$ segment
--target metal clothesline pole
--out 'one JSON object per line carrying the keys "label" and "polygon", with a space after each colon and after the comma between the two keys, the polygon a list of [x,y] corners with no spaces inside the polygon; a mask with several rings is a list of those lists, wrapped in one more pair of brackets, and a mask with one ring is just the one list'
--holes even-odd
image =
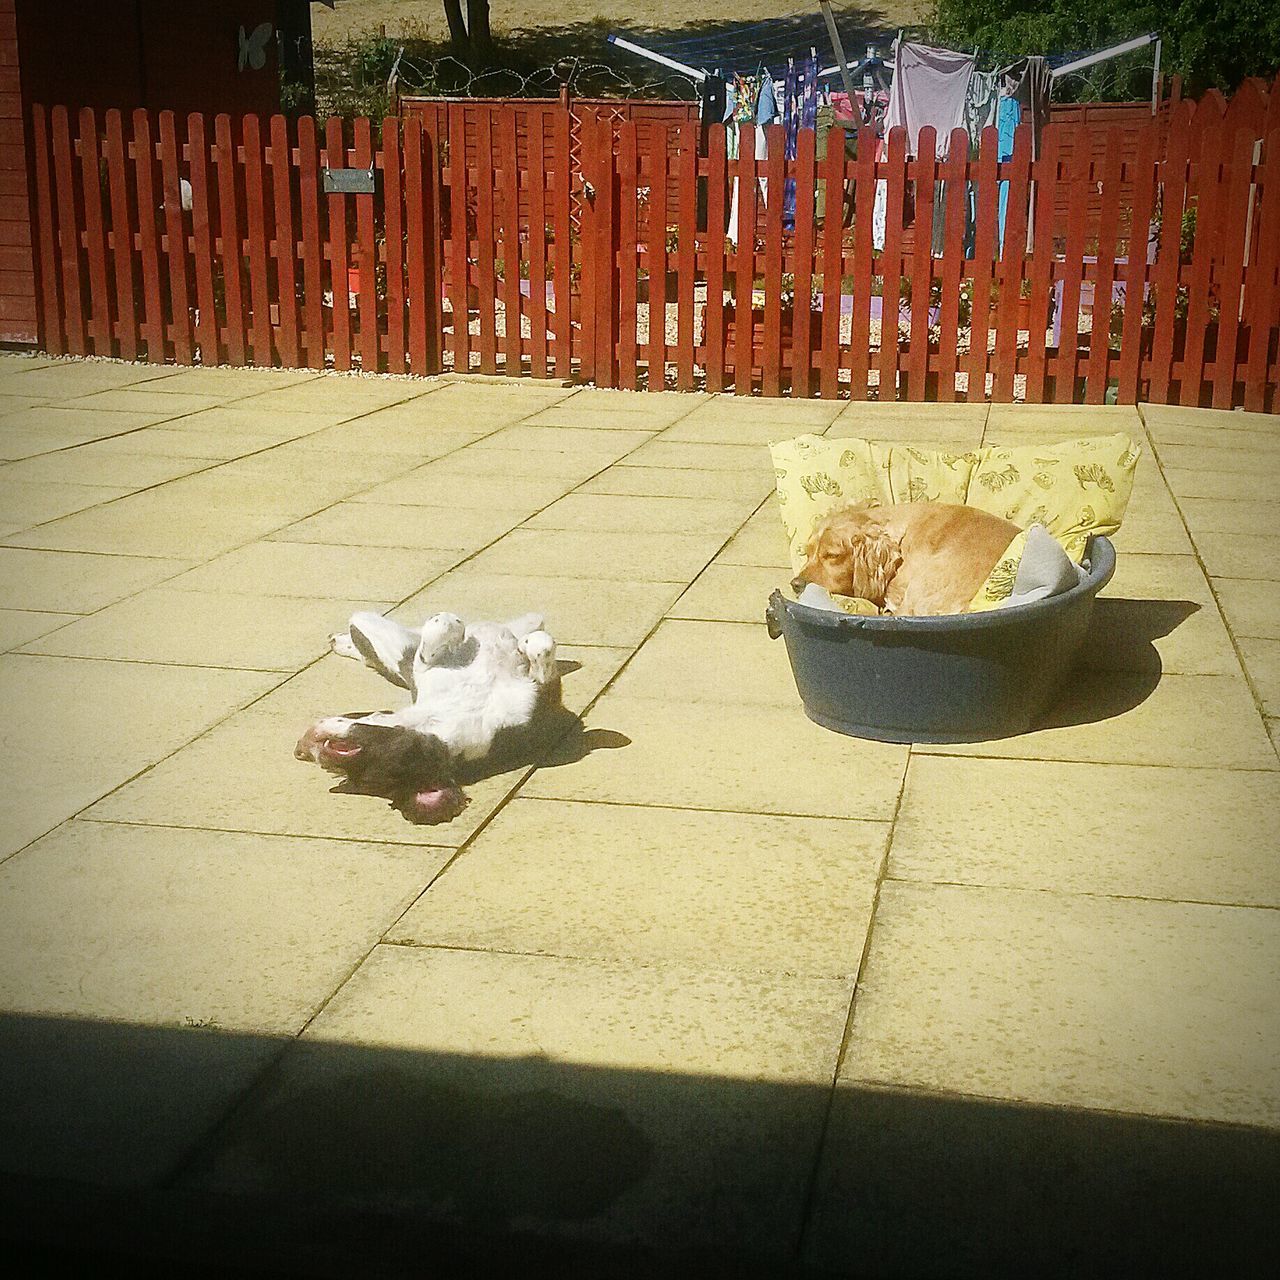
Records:
{"label": "metal clothesline pole", "polygon": [[1128,52],[1145,47],[1153,43],[1159,45],[1161,38],[1157,32],[1144,35],[1091,54],[1087,55],[1058,67],[1051,71],[1051,78],[1056,79],[1064,75],[1079,71],[1101,62],[1109,60]]}
{"label": "metal clothesline pole", "polygon": [[607,42],[624,50],[678,72],[701,84],[706,78],[706,72],[681,63],[659,53],[647,49],[621,37],[609,33]]}
{"label": "metal clothesline pole", "polygon": [[848,62],[831,8],[830,0],[818,0],[826,24],[836,58],[844,90],[850,101],[854,102],[854,91]]}

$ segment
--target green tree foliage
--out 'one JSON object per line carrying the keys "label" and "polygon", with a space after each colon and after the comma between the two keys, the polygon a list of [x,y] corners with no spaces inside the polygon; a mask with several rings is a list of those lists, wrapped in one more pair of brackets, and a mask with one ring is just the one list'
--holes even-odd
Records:
{"label": "green tree foliage", "polygon": [[[977,48],[998,57],[1098,49],[1147,32],[1159,32],[1163,38],[1162,68],[1182,74],[1189,94],[1213,87],[1229,91],[1250,75],[1272,78],[1280,68],[1280,4],[1275,0],[938,0],[934,32],[939,42],[953,48]],[[1151,54],[1149,48],[1102,65],[1079,78],[1072,77],[1054,97],[1107,98],[1142,98],[1150,94]]]}

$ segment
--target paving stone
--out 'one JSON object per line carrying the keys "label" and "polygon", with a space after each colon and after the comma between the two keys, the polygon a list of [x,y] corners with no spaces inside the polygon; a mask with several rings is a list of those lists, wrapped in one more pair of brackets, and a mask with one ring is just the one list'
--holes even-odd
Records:
{"label": "paving stone", "polygon": [[538,411],[523,419],[525,425],[584,429],[596,431],[660,431],[686,416],[693,407],[684,397],[648,406],[643,403],[637,406],[631,397],[623,405],[597,399],[579,403],[579,397],[575,396]]}
{"label": "paving stone", "polygon": [[[153,385],[144,383],[139,387],[115,388],[96,392],[67,401],[59,402],[76,409],[103,412],[127,412],[145,415],[153,422],[198,412],[221,404],[227,397],[207,390],[200,392],[186,392],[166,388],[163,394],[153,389]],[[157,385],[163,384],[167,379],[159,379]]]}
{"label": "paving stone", "polygon": [[743,471],[772,477],[773,470],[767,447],[763,445],[710,444],[674,441],[659,438],[642,445],[627,456],[627,464],[641,467],[658,467],[723,471]]}
{"label": "paving stone", "polygon": [[[0,810],[0,856],[14,852],[121,783],[278,682],[280,676],[262,673],[49,657],[10,653],[0,658],[0,688],[6,713],[23,726],[22,747],[9,762]],[[229,767],[226,761],[205,776],[205,787],[214,787]]]}
{"label": "paving stone", "polygon": [[485,432],[468,427],[454,427],[451,422],[427,416],[426,409],[433,397],[422,397],[421,419],[417,421],[398,420],[380,421],[377,413],[327,427],[299,440],[296,445],[299,450],[318,449],[362,456],[395,454],[401,456],[406,467],[449,454],[483,439]]}
{"label": "paving stone", "polygon": [[1188,427],[1209,434],[1218,435],[1239,430],[1257,431],[1275,435],[1277,429],[1275,415],[1257,412],[1235,411],[1228,413],[1191,407],[1153,404],[1142,404],[1139,409],[1150,430],[1159,435],[1167,427]]}
{"label": "paving stone", "polygon": [[615,685],[618,696],[650,698],[676,704],[687,701],[724,702],[744,706],[765,705],[799,710],[799,698],[784,643],[770,639],[763,623],[763,605],[757,624],[665,620],[643,645]]}
{"label": "paving stone", "polygon": [[1193,537],[1197,538],[1206,533],[1238,535],[1250,535],[1262,530],[1275,528],[1280,521],[1280,501],[1255,501],[1203,498],[1181,498],[1179,504]]}
{"label": "paving stone", "polygon": [[479,441],[472,447],[474,452],[521,450],[527,449],[541,453],[551,452],[599,459],[601,467],[615,462],[652,438],[653,433],[646,430],[622,430],[599,432],[590,429],[517,424],[505,427]]}
{"label": "paving stone", "polygon": [[344,494],[350,483],[337,475],[326,480],[307,479],[297,474],[290,478],[282,474],[253,474],[228,470],[226,466],[219,466],[193,475],[176,478],[157,492],[160,499],[185,501],[195,510],[224,510],[276,513],[297,519],[322,508]]}
{"label": "paving stone", "polygon": [[[493,490],[486,481],[475,475],[440,474],[434,470],[433,463],[351,496],[350,501],[360,503],[454,508],[466,511],[486,511],[494,507],[496,499]],[[501,487],[501,505],[504,510],[519,510],[529,515],[560,497],[573,486],[573,480],[505,477]]]}
{"label": "paving stone", "polygon": [[1280,777],[1275,772],[1141,767],[1019,760],[978,760],[917,755],[912,758],[894,835],[889,874],[897,879],[1264,906],[1280,906],[1280,869],[1274,856],[1275,831],[1280,830]]}
{"label": "paving stone", "polygon": [[479,573],[469,564],[443,575],[392,612],[393,616],[414,627],[436,612],[452,612],[465,619],[514,618],[531,611],[543,614],[546,628],[561,644],[635,646],[649,633],[679,590],[679,584],[592,578],[538,577],[522,574],[502,575]]}
{"label": "paving stone", "polygon": [[562,498],[545,508],[527,522],[527,527],[542,529],[585,529],[615,532],[686,533],[719,533],[726,538],[740,526],[755,504],[751,499],[737,502],[698,498],[630,496],[574,493]]}
{"label": "paving stone", "polygon": [[1213,577],[1212,583],[1230,627],[1237,637],[1245,636],[1280,638],[1280,594],[1274,582]]}
{"label": "paving stone", "polygon": [[701,404],[689,415],[689,419],[704,422],[753,423],[766,422],[785,423],[796,428],[791,434],[798,434],[804,430],[824,427],[832,422],[841,411],[843,402],[832,400],[790,399],[784,401],[774,398],[720,394]]}
{"label": "paving stone", "polygon": [[0,518],[16,530],[45,522],[125,495],[130,492],[129,488],[73,484],[57,482],[10,481],[0,470]]}
{"label": "paving stone", "polygon": [[376,378],[338,374],[328,374],[299,385],[267,390],[252,397],[252,406],[245,402],[246,407],[265,412],[279,410],[291,412],[329,411],[337,409],[350,410],[348,416],[407,401],[437,390],[439,384],[422,379],[383,377]]}
{"label": "paving stone", "polygon": [[819,1274],[847,1273],[851,1257],[865,1275],[985,1277],[996,1275],[1056,1275],[1087,1258],[1089,1268],[1117,1275],[1170,1274],[1209,1268],[1236,1275],[1258,1271],[1260,1241],[1267,1240],[1270,1205],[1265,1192],[1277,1179],[1276,1142],[1268,1130],[1059,1106],[1043,1106],[945,1093],[848,1083],[835,1091],[805,1234],[804,1262]]}
{"label": "paving stone", "polygon": [[[625,698],[610,690],[592,709],[587,725],[630,738],[630,746],[596,752],[568,767],[540,768],[521,791],[530,796],[728,811],[889,820],[896,804],[907,758],[905,747],[846,738],[823,730],[805,719],[799,709],[707,702],[666,703],[645,698]],[[765,753],[749,744],[769,744]]]}
{"label": "paving stone", "polygon": [[398,454],[355,454],[312,447],[311,437],[305,437],[225,462],[219,469],[221,474],[272,477],[282,481],[292,477],[313,484],[323,484],[336,498],[353,495],[410,470],[417,464]]}
{"label": "paving stone", "polygon": [[191,563],[183,560],[31,550],[0,547],[0,607],[6,608],[69,613],[88,613],[183,572]]}
{"label": "paving stone", "polygon": [[1240,473],[1256,477],[1268,477],[1274,482],[1280,479],[1280,448],[1251,449],[1245,447],[1246,442],[1242,440],[1236,447],[1227,448],[1185,444],[1161,443],[1157,448],[1163,466],[1180,470],[1194,470],[1202,467],[1217,472]]}
{"label": "paving stone", "polygon": [[887,833],[887,825],[516,799],[391,931],[388,940],[427,945],[698,967],[854,977],[862,953]]}
{"label": "paving stone", "polygon": [[1264,714],[1272,717],[1280,715],[1280,639],[1242,637],[1239,642],[1242,657],[1251,682],[1261,702]]}
{"label": "paving stone", "polygon": [[581,493],[669,497],[712,498],[724,500],[750,499],[758,502],[773,490],[773,477],[755,476],[747,473],[693,469],[678,470],[668,467],[649,467],[624,464],[611,467],[583,483]]}
{"label": "paving stone", "polygon": [[313,1025],[262,1091],[195,1171],[189,1184],[243,1192],[300,1191],[314,1200],[391,1206],[489,1231],[511,1226],[601,1240],[723,1248],[726,1241],[750,1256],[783,1260],[795,1248],[847,1006],[847,981],[728,974],[712,975],[573,960],[379,947]]}
{"label": "paving stone", "polygon": [[272,511],[201,507],[176,494],[158,489],[85,510],[5,538],[6,544],[41,549],[160,557],[195,558],[215,555],[265,534],[287,522],[287,516]]}
{"label": "paving stone", "polygon": [[26,611],[0,608],[0,652],[6,652],[75,620],[78,615],[69,613]]}
{"label": "paving stone", "polygon": [[0,478],[15,485],[50,483],[87,486],[103,486],[133,490],[151,487],[179,476],[201,471],[216,464],[209,458],[193,456],[164,456],[125,452],[111,447],[117,442],[106,441],[87,444],[77,448],[11,463],[0,469]]}
{"label": "paving stone", "polygon": [[268,541],[252,543],[208,562],[172,581],[174,591],[211,591],[253,596],[269,591],[280,596],[303,596],[318,599],[400,601],[457,563],[461,552],[410,547],[379,547],[375,553],[364,547],[325,543]]}
{"label": "paving stone", "polygon": [[785,586],[788,573],[775,568],[717,563],[711,563],[669,610],[667,616],[675,618],[755,623],[762,619],[771,593]]}
{"label": "paving stone", "polygon": [[346,411],[338,406],[318,407],[305,412],[300,409],[269,408],[260,404],[260,396],[193,412],[165,421],[164,430],[196,436],[226,435],[233,438],[246,437],[252,440],[269,440],[273,443],[304,438],[344,419]]}
{"label": "paving stone", "polygon": [[1097,600],[1081,659],[1083,666],[1116,671],[1235,675],[1240,671],[1238,659],[1207,581],[1194,556],[1138,555],[1118,555],[1116,574]]}
{"label": "paving stone", "polygon": [[166,377],[174,371],[167,366],[117,362],[57,360],[49,362],[43,367],[29,370],[21,375],[21,387],[24,394],[69,398],[119,387],[126,387]]}
{"label": "paving stone", "polygon": [[157,393],[178,393],[204,395],[215,394],[227,400],[301,384],[321,376],[318,372],[302,369],[278,369],[223,367],[202,367],[168,372],[167,376],[151,380],[146,386],[146,390]]}
{"label": "paving stone", "polygon": [[203,466],[209,466],[215,461],[228,461],[278,446],[284,441],[293,439],[290,428],[264,429],[265,433],[231,432],[215,428],[207,429],[177,428],[184,419],[175,419],[164,424],[93,442],[76,449],[76,453],[94,451],[103,454],[149,455],[158,459],[183,459],[192,457],[204,459]]}
{"label": "paving stone", "polygon": [[754,516],[741,529],[715,557],[718,564],[764,567],[785,571],[786,578],[790,576],[790,557],[787,537],[774,503],[770,501]]}
{"label": "paving stone", "polygon": [[209,667],[294,671],[328,651],[328,635],[358,608],[385,608],[385,602],[276,596],[260,591],[251,595],[162,588],[149,589],[26,644],[22,652]]}
{"label": "paving stone", "polygon": [[608,464],[608,453],[508,447],[499,448],[485,442],[486,447],[482,450],[473,445],[431,463],[429,470],[435,476],[465,477],[470,483],[477,476],[494,493],[501,493],[509,479],[553,479],[570,482],[573,486],[603,470]]}
{"label": "paving stone", "polygon": [[1269,475],[1241,473],[1205,468],[1188,470],[1165,466],[1164,475],[1169,487],[1179,500],[1189,497],[1267,501],[1274,500],[1276,493],[1276,480]]}
{"label": "paving stone", "polygon": [[[1192,447],[1208,451],[1212,450],[1233,453],[1238,450],[1269,452],[1280,450],[1280,433],[1274,430],[1254,429],[1234,430],[1216,420],[1211,424],[1196,425],[1148,423],[1149,434],[1164,457],[1164,450],[1169,447]],[[1185,462],[1172,465],[1188,466]]]}
{"label": "paving stone", "polygon": [[[496,539],[518,525],[524,516],[520,510],[389,505],[343,502],[271,535],[275,540],[320,543],[363,548],[427,548],[475,550]],[[380,559],[381,550],[371,554]]]}
{"label": "paving stone", "polygon": [[73,821],[0,866],[2,994],[7,1011],[0,1074],[7,1100],[3,1165],[30,1176],[74,1178],[97,1183],[137,1185],[160,1177],[210,1127],[316,1010],[448,855],[447,851]]}
{"label": "paving stone", "polygon": [[956,755],[1253,769],[1275,767],[1259,715],[1242,676],[1126,674],[1106,671],[1083,671],[1072,678],[1044,719],[1044,727],[1019,736],[985,743],[939,746],[918,744],[915,751]]}
{"label": "paving stone", "polygon": [[1196,534],[1196,544],[1208,573],[1216,577],[1229,577],[1267,580],[1280,583],[1280,536],[1274,533],[1230,534],[1204,532]]}
{"label": "paving stone", "polygon": [[1128,554],[1193,554],[1194,547],[1181,518],[1169,502],[1148,505],[1140,498],[1127,511],[1121,528],[1111,538],[1122,561]]}
{"label": "paving stone", "polygon": [[1271,1126],[1280,1121],[1280,1061],[1273,1052],[1280,986],[1280,915],[1273,910],[1164,902],[1104,900],[1062,894],[887,881],[882,887],[870,949],[864,965],[841,1080],[943,1090],[1035,1103]]}
{"label": "paving stone", "polygon": [[718,534],[627,533],[569,530],[517,529],[479,554],[471,563],[478,572],[500,574],[530,574],[536,576],[596,577],[630,581],[687,582],[715,555],[721,539]]}

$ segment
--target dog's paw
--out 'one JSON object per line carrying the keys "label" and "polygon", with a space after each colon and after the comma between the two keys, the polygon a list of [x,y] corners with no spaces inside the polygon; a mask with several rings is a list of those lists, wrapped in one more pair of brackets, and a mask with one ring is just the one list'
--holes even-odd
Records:
{"label": "dog's paw", "polygon": [[458,647],[465,638],[465,623],[455,615],[447,613],[441,613],[432,616],[425,621],[421,629],[421,638],[416,659],[420,665],[429,665],[432,660]]}
{"label": "dog's paw", "polygon": [[329,638],[330,648],[333,653],[339,656],[358,660],[362,657],[349,632],[333,633]]}
{"label": "dog's paw", "polygon": [[546,631],[533,631],[519,640],[518,647],[528,663],[530,676],[538,684],[547,684],[556,674],[556,642]]}

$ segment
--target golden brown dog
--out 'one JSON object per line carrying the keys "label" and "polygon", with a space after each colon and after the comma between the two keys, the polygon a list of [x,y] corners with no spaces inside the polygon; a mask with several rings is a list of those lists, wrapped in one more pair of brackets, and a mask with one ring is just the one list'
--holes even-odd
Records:
{"label": "golden brown dog", "polygon": [[937,615],[964,612],[1020,529],[1011,522],[975,508],[945,503],[913,503],[884,506],[862,503],[833,512],[820,523],[806,548],[807,562],[791,583],[796,592],[813,582],[831,593],[868,599],[884,612],[902,616]]}

